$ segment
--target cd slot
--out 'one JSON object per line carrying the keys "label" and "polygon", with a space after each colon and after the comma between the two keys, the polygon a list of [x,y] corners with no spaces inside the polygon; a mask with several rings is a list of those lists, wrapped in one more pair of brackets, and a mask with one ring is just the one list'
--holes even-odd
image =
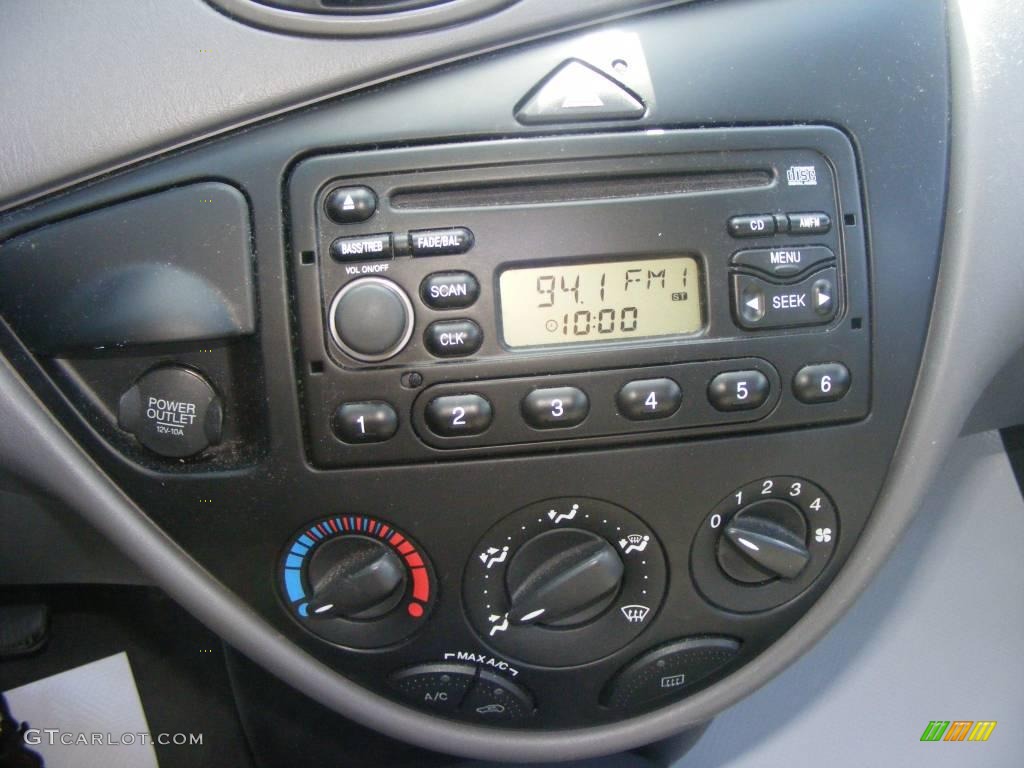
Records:
{"label": "cd slot", "polygon": [[766,187],[773,183],[773,174],[766,170],[740,170],[670,174],[532,179],[528,181],[509,180],[498,183],[446,185],[396,188],[389,196],[392,209],[451,209],[546,204],[565,202],[638,198],[737,190]]}

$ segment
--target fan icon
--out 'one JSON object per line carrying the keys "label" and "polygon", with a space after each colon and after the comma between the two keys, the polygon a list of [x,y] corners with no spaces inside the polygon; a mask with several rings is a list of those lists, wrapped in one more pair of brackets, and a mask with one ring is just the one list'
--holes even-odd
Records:
{"label": "fan icon", "polygon": [[831,541],[832,537],[832,533],[831,529],[826,527],[827,528],[817,528],[815,531],[815,541],[821,543],[827,543]]}

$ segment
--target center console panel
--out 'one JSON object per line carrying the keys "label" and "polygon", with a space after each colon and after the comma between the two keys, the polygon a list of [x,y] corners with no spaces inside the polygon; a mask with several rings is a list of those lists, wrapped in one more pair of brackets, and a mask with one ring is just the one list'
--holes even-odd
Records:
{"label": "center console panel", "polygon": [[300,320],[302,381],[310,457],[317,466],[340,467],[590,447],[843,422],[865,417],[870,407],[870,320],[866,257],[854,156],[846,138],[831,128],[672,132],[614,137],[536,140],[509,144],[432,147],[306,159],[297,166],[289,182],[296,308]]}

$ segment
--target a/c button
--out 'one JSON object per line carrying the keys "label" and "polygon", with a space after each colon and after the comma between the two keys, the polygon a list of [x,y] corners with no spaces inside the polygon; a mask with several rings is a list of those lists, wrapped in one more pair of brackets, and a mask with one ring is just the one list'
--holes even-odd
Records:
{"label": "a/c button", "polygon": [[424,339],[426,347],[434,355],[440,357],[453,357],[470,355],[479,349],[483,340],[483,334],[479,325],[471,320],[465,319],[460,320],[440,321],[431,324],[426,330]]}

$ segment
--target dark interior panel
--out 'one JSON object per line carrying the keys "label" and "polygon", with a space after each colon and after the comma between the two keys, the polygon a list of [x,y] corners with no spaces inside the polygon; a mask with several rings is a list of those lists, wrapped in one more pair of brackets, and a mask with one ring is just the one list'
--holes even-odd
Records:
{"label": "dark interior panel", "polygon": [[[306,107],[165,154],[0,216],[0,349],[70,436],[140,511],[122,545],[143,565],[154,542],[190,560],[190,576],[157,580],[171,592],[205,594],[204,620],[239,649],[309,696],[359,723],[425,747],[496,759],[587,755],[640,745],[710,718],[826,595],[859,545],[892,467],[918,378],[939,270],[949,147],[949,75],[943,7],[923,2],[894,9],[881,0],[833,7],[802,0],[736,1],[667,8],[601,29],[528,44]],[[257,676],[231,661],[243,719],[261,723]],[[902,105],[881,119],[878,104]]]}

